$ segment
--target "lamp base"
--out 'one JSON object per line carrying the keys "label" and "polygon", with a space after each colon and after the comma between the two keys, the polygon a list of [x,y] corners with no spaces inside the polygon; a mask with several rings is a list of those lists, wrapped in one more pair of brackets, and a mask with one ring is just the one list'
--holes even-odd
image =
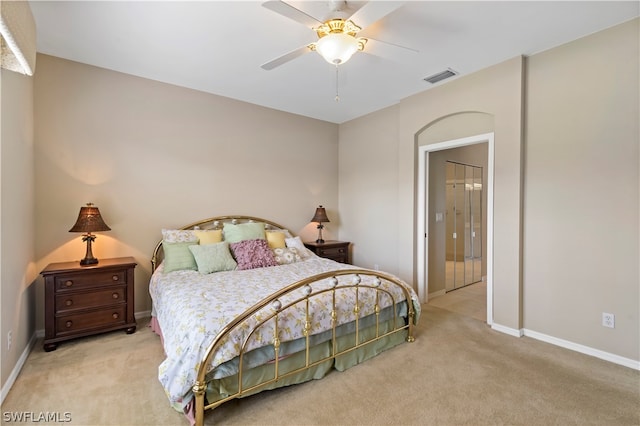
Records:
{"label": "lamp base", "polygon": [[324,227],[324,226],[320,221],[317,226],[318,232],[318,237],[316,241],[316,243],[323,243],[326,241],[323,239],[322,230]]}
{"label": "lamp base", "polygon": [[87,245],[85,257],[80,262],[80,266],[88,266],[98,264],[98,259],[93,256],[92,251],[92,243],[96,237],[89,232],[83,236],[83,241],[85,241]]}
{"label": "lamp base", "polygon": [[87,266],[94,265],[99,263],[98,259],[94,258],[85,258],[81,260],[80,261],[80,265],[83,266]]}

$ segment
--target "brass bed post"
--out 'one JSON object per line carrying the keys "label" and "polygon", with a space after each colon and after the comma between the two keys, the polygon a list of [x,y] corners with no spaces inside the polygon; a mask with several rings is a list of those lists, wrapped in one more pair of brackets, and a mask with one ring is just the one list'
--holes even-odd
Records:
{"label": "brass bed post", "polygon": [[359,346],[359,317],[360,313],[359,300],[359,289],[358,285],[360,284],[361,280],[359,275],[355,273],[353,280],[354,285],[355,283],[355,305],[353,311],[355,315],[355,346]]}
{"label": "brass bed post", "polygon": [[278,318],[282,305],[280,301],[277,298],[272,304],[273,309],[276,311],[274,318],[274,337],[273,341],[274,351],[274,379],[278,380],[279,375],[279,371],[280,345],[281,344],[279,336],[278,323]]}
{"label": "brass bed post", "polygon": [[415,341],[415,337],[413,336],[413,332],[414,322],[416,319],[415,315],[415,311],[413,305],[410,301],[410,296],[405,289],[408,310],[407,314],[407,318],[408,324],[406,341],[410,343]]}
{"label": "brass bed post", "polygon": [[196,381],[192,388],[194,394],[195,400],[195,407],[196,411],[195,416],[195,426],[204,426],[204,403],[206,384],[204,381]]}
{"label": "brass bed post", "polygon": [[413,335],[413,323],[415,319],[415,313],[412,306],[408,303],[410,310],[409,308],[408,317],[408,332],[407,336],[406,341],[411,343],[415,341],[415,337]]}
{"label": "brass bed post", "polygon": [[[307,294],[305,298],[305,306],[306,304],[305,312],[305,322],[304,326],[303,333],[305,337],[305,366],[308,367],[310,358],[310,335],[311,325],[309,312],[310,308],[309,294]],[[305,289],[308,287],[310,291],[312,289],[308,286],[306,286]]]}

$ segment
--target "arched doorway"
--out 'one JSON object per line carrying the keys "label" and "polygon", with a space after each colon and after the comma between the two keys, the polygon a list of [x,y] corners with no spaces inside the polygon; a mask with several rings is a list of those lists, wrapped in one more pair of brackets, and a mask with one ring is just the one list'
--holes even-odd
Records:
{"label": "arched doorway", "polygon": [[[472,158],[479,155],[484,157],[482,161],[473,161],[484,166],[483,187],[484,191],[485,221],[483,240],[483,277],[486,281],[486,322],[492,325],[493,317],[493,186],[493,167],[494,137],[493,132],[479,133],[472,136],[450,139],[446,139],[447,134],[456,134],[441,130],[448,126],[457,130],[461,129],[460,123],[466,120],[468,129],[484,130],[492,128],[492,116],[481,113],[461,113],[454,116],[449,116],[437,121],[440,125],[446,120],[446,125],[433,126],[435,122],[425,127],[416,137],[418,161],[417,192],[417,248],[417,278],[419,294],[422,301],[427,302],[431,296],[445,294],[445,259],[446,213],[443,206],[445,197],[445,163],[447,158]],[[442,167],[441,179],[434,179],[434,172],[437,176],[437,167]]]}

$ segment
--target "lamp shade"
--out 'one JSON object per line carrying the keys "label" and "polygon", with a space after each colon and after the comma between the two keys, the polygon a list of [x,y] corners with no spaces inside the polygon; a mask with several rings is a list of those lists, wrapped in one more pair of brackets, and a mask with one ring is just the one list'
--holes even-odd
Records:
{"label": "lamp shade", "polygon": [[319,39],[316,45],[317,52],[328,62],[334,65],[338,65],[348,61],[351,57],[359,48],[359,43],[357,39],[349,34],[341,33],[331,33]]}
{"label": "lamp shade", "polygon": [[91,203],[87,203],[87,206],[81,208],[76,222],[69,232],[80,232],[87,233],[112,230],[104,221],[101,216],[99,209]]}
{"label": "lamp shade", "polygon": [[327,216],[325,208],[321,205],[316,209],[316,210],[311,222],[315,222],[322,223],[330,222]]}

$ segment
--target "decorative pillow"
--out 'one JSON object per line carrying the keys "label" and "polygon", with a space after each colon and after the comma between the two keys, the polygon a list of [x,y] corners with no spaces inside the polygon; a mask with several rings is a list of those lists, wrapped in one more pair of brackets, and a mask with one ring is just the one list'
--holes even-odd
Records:
{"label": "decorative pillow", "polygon": [[194,257],[189,248],[191,246],[197,245],[197,241],[189,242],[182,242],[170,243],[163,240],[164,262],[164,273],[181,270],[197,270],[197,265]]}
{"label": "decorative pillow", "polygon": [[229,244],[237,264],[239,270],[253,269],[256,268],[272,266],[277,266],[278,264],[275,260],[274,255],[268,245],[267,241],[263,239],[252,239]]}
{"label": "decorative pillow", "polygon": [[162,229],[163,241],[168,243],[187,242],[197,242],[198,238],[195,234],[193,230],[182,230]]}
{"label": "decorative pillow", "polygon": [[280,248],[286,248],[285,240],[286,236],[283,231],[266,231],[266,239],[271,249]]}
{"label": "decorative pillow", "polygon": [[221,242],[217,243],[200,245],[192,245],[188,247],[196,261],[198,271],[202,274],[208,274],[214,272],[234,270],[237,265],[229,250],[229,244],[226,242]]}
{"label": "decorative pillow", "polygon": [[272,249],[273,251],[276,262],[281,265],[286,264],[294,263],[302,260],[301,256],[298,254],[298,250],[294,247],[288,248],[276,248]]}
{"label": "decorative pillow", "polygon": [[230,223],[224,223],[223,228],[224,240],[230,243],[234,243],[246,240],[259,239],[265,239],[265,228],[264,223],[258,222],[250,222],[235,225]]}
{"label": "decorative pillow", "polygon": [[222,230],[194,230],[193,232],[198,239],[200,244],[203,245],[218,243],[223,241],[222,236]]}
{"label": "decorative pillow", "polygon": [[311,253],[304,245],[299,236],[294,237],[285,239],[286,246],[289,248],[296,248],[301,258],[305,259],[309,257]]}

